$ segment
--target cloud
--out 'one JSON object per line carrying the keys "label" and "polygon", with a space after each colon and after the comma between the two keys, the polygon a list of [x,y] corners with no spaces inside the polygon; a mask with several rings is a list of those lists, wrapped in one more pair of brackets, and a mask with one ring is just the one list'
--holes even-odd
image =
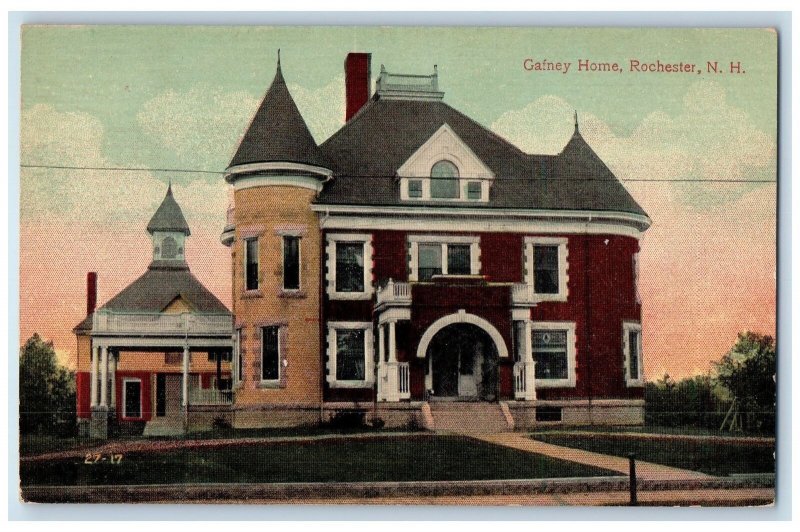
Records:
{"label": "cloud", "polygon": [[316,141],[320,144],[343,126],[346,108],[345,103],[345,84],[343,75],[339,75],[325,85],[316,89],[307,89],[301,86],[293,84],[288,85],[290,92]]}
{"label": "cloud", "polygon": [[[774,179],[776,164],[776,143],[773,136],[757,128],[744,111],[729,104],[724,89],[714,82],[700,81],[691,85],[684,96],[681,110],[674,116],[662,111],[653,111],[627,136],[617,136],[606,123],[593,114],[581,113],[579,117],[581,134],[620,179]],[[530,153],[558,153],[566,143],[573,131],[573,106],[557,96],[543,96],[523,108],[505,113],[492,124],[491,129]],[[704,184],[672,185],[673,197],[688,206],[706,207],[727,203],[762,185],[754,184]]]}
{"label": "cloud", "polygon": [[[126,224],[144,227],[164,196],[166,183],[148,171],[82,170],[47,168],[23,168],[21,174],[21,216],[23,223],[48,221],[59,224],[76,223],[105,225]],[[102,168],[113,168],[121,166],[103,155],[104,127],[96,117],[85,113],[61,112],[48,105],[40,104],[23,110],[21,118],[21,158],[24,164]],[[187,185],[175,184],[173,189],[190,225],[211,222],[222,226],[228,201],[227,189],[217,175],[210,179],[192,179]]]}

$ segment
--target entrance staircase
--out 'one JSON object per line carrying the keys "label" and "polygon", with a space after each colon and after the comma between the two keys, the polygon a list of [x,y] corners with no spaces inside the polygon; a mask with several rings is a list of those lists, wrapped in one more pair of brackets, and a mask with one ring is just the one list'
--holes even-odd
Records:
{"label": "entrance staircase", "polygon": [[432,429],[438,432],[446,432],[466,434],[484,434],[506,432],[513,430],[514,424],[507,407],[502,403],[451,401],[431,401],[429,405],[432,424]]}

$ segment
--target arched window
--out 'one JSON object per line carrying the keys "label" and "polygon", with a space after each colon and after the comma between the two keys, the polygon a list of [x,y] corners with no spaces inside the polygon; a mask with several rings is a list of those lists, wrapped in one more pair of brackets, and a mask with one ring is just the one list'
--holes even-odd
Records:
{"label": "arched window", "polygon": [[162,242],[162,248],[161,259],[172,259],[176,258],[177,254],[177,243],[173,237],[167,236]]}
{"label": "arched window", "polygon": [[433,165],[431,172],[431,177],[430,192],[432,198],[454,199],[459,197],[459,173],[458,169],[452,162],[445,160],[441,160]]}

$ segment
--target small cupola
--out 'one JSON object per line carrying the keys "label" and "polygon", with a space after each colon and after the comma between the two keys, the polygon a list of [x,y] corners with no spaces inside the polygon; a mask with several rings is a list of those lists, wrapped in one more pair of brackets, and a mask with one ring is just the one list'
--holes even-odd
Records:
{"label": "small cupola", "polygon": [[429,75],[389,73],[382,64],[376,86],[376,94],[379,99],[417,100],[422,101],[441,101],[445,93],[439,90],[438,79],[438,67],[434,64],[434,73]]}
{"label": "small cupola", "polygon": [[180,207],[174,198],[170,183],[165,197],[147,225],[147,231],[151,235],[153,250],[153,261],[168,264],[180,264],[185,263],[185,255],[184,250],[185,240],[190,234],[189,227]]}
{"label": "small cupola", "polygon": [[317,145],[289,91],[283,75],[278,50],[278,62],[275,76],[248,128],[244,134],[226,172],[225,179],[230,183],[234,183],[241,178],[255,175],[283,177],[288,176],[301,176],[319,179],[320,183],[330,179],[331,171],[326,168]]}

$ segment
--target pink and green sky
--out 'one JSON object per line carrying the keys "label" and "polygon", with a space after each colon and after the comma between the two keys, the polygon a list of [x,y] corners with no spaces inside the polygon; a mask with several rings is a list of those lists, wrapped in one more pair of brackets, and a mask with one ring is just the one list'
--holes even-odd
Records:
{"label": "pink and green sky", "polygon": [[[645,372],[648,379],[704,373],[732,346],[739,331],[776,332],[776,183],[707,182],[713,180],[776,180],[777,38],[772,30],[747,30],[387,28],[135,27],[41,27],[24,28],[22,57],[21,164],[105,169],[22,168],[20,208],[20,337],[22,342],[35,332],[53,341],[60,358],[69,365],[76,346],[71,330],[85,315],[85,272],[98,273],[100,305],[141,274],[152,256],[145,226],[164,195],[169,179],[192,229],[186,252],[194,274],[225,302],[230,305],[230,264],[228,250],[219,241],[230,193],[220,174],[160,171],[155,169],[224,170],[273,75],[278,47],[287,84],[319,144],[344,124],[343,58],[350,51],[372,51],[374,74],[383,63],[390,72],[430,73],[436,63],[446,102],[531,153],[558,153],[572,133],[573,109],[578,111],[583,135],[619,178],[643,180],[624,184],[654,221],[643,237],[640,263],[643,310]],[[726,73],[665,74],[576,72],[578,59],[618,63],[625,68],[634,57],[644,62],[694,63],[704,70],[707,61],[717,61]],[[525,58],[574,63],[569,73],[525,71]],[[729,62],[741,63],[744,74],[728,74]],[[145,168],[149,171],[113,170],[108,168]]]}

